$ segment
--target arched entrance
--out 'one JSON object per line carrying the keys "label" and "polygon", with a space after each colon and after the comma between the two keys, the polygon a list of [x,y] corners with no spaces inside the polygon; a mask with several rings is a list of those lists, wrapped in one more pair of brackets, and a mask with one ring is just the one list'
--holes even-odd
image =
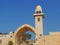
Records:
{"label": "arched entrance", "polygon": [[27,24],[24,25],[18,28],[16,32],[14,34],[15,41],[15,45],[19,45],[18,42],[19,39],[25,32],[30,31],[31,31],[35,34],[36,34],[36,30],[31,26]]}
{"label": "arched entrance", "polygon": [[10,41],[9,40],[8,45],[13,45],[13,43],[14,42]]}

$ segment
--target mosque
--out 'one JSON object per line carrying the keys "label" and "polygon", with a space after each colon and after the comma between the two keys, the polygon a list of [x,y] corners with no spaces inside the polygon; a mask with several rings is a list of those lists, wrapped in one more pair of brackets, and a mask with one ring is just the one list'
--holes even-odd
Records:
{"label": "mosque", "polygon": [[[35,28],[27,24],[25,24],[19,27],[14,33],[12,32],[11,32],[8,34],[1,34],[0,32],[0,45],[60,45],[60,32],[50,32],[49,35],[44,35],[43,32],[43,24],[44,14],[42,10],[42,7],[39,5],[38,5],[35,10],[34,14],[33,14],[35,21]],[[31,44],[24,44],[26,43],[22,44],[19,44],[20,38],[25,32],[28,32],[26,31],[30,31],[34,33],[35,34],[35,38],[36,38],[35,42],[34,42]],[[32,42],[32,41],[31,40],[31,42]]]}

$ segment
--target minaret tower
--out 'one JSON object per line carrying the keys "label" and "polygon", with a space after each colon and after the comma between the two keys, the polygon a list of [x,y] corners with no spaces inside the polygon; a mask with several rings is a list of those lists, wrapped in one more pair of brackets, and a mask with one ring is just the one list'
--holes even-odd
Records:
{"label": "minaret tower", "polygon": [[38,34],[38,35],[43,36],[43,24],[44,12],[43,14],[42,9],[40,5],[38,5],[35,10],[35,13],[33,14],[35,18],[35,27]]}

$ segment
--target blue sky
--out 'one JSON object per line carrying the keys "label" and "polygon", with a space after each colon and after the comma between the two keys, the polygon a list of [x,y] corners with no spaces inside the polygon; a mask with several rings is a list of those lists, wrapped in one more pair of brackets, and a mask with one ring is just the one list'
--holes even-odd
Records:
{"label": "blue sky", "polygon": [[16,31],[17,28],[24,24],[29,24],[33,26],[35,25],[34,22],[35,24],[34,20],[34,18],[33,14],[37,5],[41,5],[44,13],[45,18],[44,19],[44,34],[48,34],[50,32],[59,32],[60,30],[60,0],[0,0],[0,32],[6,33],[5,32],[9,33],[11,31]]}

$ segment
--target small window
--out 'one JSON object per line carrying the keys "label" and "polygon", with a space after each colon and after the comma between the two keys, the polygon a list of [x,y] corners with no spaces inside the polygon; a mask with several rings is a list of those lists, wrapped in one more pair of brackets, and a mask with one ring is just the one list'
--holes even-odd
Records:
{"label": "small window", "polygon": [[41,13],[41,11],[38,12]]}
{"label": "small window", "polygon": [[36,13],[39,13],[37,10]]}
{"label": "small window", "polygon": [[0,45],[2,42],[2,40],[0,40]]}
{"label": "small window", "polygon": [[40,18],[38,18],[38,21],[40,21]]}
{"label": "small window", "polygon": [[40,11],[36,11],[37,14],[42,12]]}
{"label": "small window", "polygon": [[42,36],[42,34],[39,35]]}
{"label": "small window", "polygon": [[12,38],[12,34],[10,37]]}

